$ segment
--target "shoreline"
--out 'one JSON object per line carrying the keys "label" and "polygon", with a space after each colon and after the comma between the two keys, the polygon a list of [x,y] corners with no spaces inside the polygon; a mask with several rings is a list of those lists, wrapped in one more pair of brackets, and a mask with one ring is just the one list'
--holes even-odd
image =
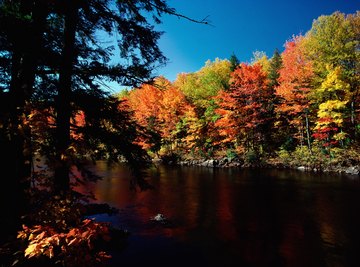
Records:
{"label": "shoreline", "polygon": [[286,165],[276,160],[269,160],[264,162],[249,164],[242,161],[238,159],[220,158],[221,159],[212,158],[214,159],[182,159],[174,161],[171,160],[167,161],[160,159],[151,159],[154,164],[174,165],[181,166],[195,166],[213,168],[240,168],[244,169],[263,168],[286,169],[317,173],[321,172],[326,173],[330,173],[345,174],[360,177],[360,166],[356,165],[352,166],[342,166],[318,167],[304,166],[300,164],[296,165]]}

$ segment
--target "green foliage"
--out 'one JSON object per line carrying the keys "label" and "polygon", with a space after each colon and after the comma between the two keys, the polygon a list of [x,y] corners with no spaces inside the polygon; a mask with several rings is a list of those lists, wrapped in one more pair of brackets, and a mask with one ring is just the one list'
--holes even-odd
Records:
{"label": "green foliage", "polygon": [[280,76],[280,75],[279,71],[282,66],[282,59],[280,53],[278,49],[276,49],[274,53],[272,58],[270,59],[269,64],[268,76],[269,82],[269,86],[272,88],[279,85],[279,81],[278,80]]}
{"label": "green foliage", "polygon": [[333,148],[329,150],[329,154],[331,158],[331,164],[335,169],[337,168],[346,167],[359,166],[360,163],[360,159],[359,148],[353,147],[349,148],[344,148],[346,149],[340,148]]}
{"label": "green foliage", "polygon": [[256,165],[260,163],[261,159],[259,152],[254,150],[250,150],[246,152],[244,156],[244,161],[245,165],[247,165],[251,166]]}
{"label": "green foliage", "polygon": [[204,67],[197,72],[184,75],[179,75],[175,82],[175,86],[177,86],[194,105],[201,109],[206,109],[213,97],[217,95],[220,90],[224,90],[228,88],[231,70],[231,63],[227,60],[221,60],[217,58],[214,62],[208,61],[206,62]]}
{"label": "green foliage", "polygon": [[323,77],[326,75],[326,68],[328,64],[332,65],[334,67],[342,66],[344,69],[349,70],[357,65],[355,63],[359,58],[359,52],[357,48],[359,43],[359,40],[352,26],[353,21],[351,21],[344,13],[336,12],[328,16],[321,16],[313,22],[312,27],[306,36],[306,45],[307,51],[314,63],[317,72]]}
{"label": "green foliage", "polygon": [[323,147],[314,145],[311,151],[305,146],[297,147],[292,153],[284,149],[277,150],[277,155],[283,165],[293,167],[298,167],[302,166],[311,171],[312,170],[316,169],[319,171],[343,171],[347,167],[356,166],[360,163],[360,159],[358,149],[354,148],[346,148],[348,149],[336,148],[324,149]]}
{"label": "green foliage", "polygon": [[296,144],[294,140],[291,136],[288,136],[285,140],[283,144],[281,144],[281,148],[287,151],[291,151],[295,149],[295,144]]}
{"label": "green foliage", "polygon": [[328,167],[330,159],[328,155],[320,148],[315,146],[311,151],[305,146],[298,146],[293,152],[289,152],[283,149],[282,149],[276,153],[282,161],[283,165],[294,167],[298,167],[302,166],[309,170],[317,169],[318,170],[322,170]]}
{"label": "green foliage", "polygon": [[126,88],[124,89],[123,89],[113,95],[114,97],[119,99],[121,100],[129,96],[130,90]]}
{"label": "green foliage", "polygon": [[205,120],[210,122],[214,123],[220,118],[219,114],[218,114],[215,112],[218,107],[218,106],[214,100],[212,100],[214,99],[210,100],[208,105],[205,110],[204,115]]}
{"label": "green foliage", "polygon": [[286,166],[290,166],[292,162],[291,155],[290,153],[287,149],[283,148],[282,148],[278,151],[276,151],[277,157],[280,159],[281,163],[285,165]]}
{"label": "green foliage", "polygon": [[240,63],[240,62],[236,55],[234,53],[230,56],[229,60],[231,64],[231,71],[233,71],[237,68]]}
{"label": "green foliage", "polygon": [[238,157],[238,156],[237,152],[233,149],[227,149],[226,152],[226,157],[230,160],[232,160]]}

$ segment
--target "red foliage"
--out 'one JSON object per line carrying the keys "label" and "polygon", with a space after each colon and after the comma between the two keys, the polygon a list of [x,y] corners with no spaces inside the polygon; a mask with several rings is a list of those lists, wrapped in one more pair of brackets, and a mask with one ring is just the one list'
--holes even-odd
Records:
{"label": "red foliage", "polygon": [[236,139],[235,137],[239,138],[242,133],[248,136],[250,132],[260,134],[260,127],[265,123],[268,118],[269,106],[269,100],[272,96],[272,92],[268,85],[267,75],[262,69],[261,64],[249,65],[243,63],[232,73],[231,80],[231,85],[228,91],[222,91],[217,98],[220,108],[216,110],[217,114],[221,115],[221,118],[216,122],[220,135],[224,136],[223,142]]}

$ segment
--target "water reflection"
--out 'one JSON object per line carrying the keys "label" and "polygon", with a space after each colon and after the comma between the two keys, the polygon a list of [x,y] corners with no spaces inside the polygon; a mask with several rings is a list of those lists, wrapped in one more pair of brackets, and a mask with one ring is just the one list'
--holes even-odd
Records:
{"label": "water reflection", "polygon": [[[119,226],[130,230],[132,234],[128,250],[114,258],[114,267],[120,262],[129,266],[138,266],[150,263],[161,265],[182,266],[190,262],[203,266],[337,266],[360,266],[358,257],[360,234],[359,228],[360,188],[359,180],[335,175],[313,175],[292,171],[258,170],[247,171],[214,169],[195,167],[172,168],[160,166],[149,171],[150,181],[155,190],[136,192],[129,190],[130,172],[122,165],[109,167],[102,161],[93,169],[104,179],[95,185],[89,184],[79,190],[93,190],[98,201],[105,202],[120,209],[120,214],[115,218],[107,218]],[[150,224],[149,218],[160,212],[173,221],[173,228]],[[142,253],[143,257],[136,257],[137,253]]]}

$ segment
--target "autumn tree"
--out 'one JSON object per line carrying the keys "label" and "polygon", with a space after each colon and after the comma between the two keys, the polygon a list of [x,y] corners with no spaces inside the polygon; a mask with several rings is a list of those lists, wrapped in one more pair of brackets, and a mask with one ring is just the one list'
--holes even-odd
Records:
{"label": "autumn tree", "polygon": [[279,85],[275,88],[279,103],[277,104],[276,111],[280,116],[277,127],[284,125],[285,129],[287,124],[291,126],[289,134],[300,141],[300,145],[302,145],[306,142],[309,149],[311,149],[311,145],[309,119],[310,101],[308,95],[311,89],[311,83],[314,76],[312,62],[307,59],[304,54],[303,40],[304,40],[302,36],[296,36],[293,40],[286,42],[284,51],[282,54],[282,67],[279,71]]}
{"label": "autumn tree", "polygon": [[[355,60],[353,61],[354,65],[352,70],[349,75],[350,79],[349,78],[349,83],[351,86],[350,90],[352,95],[350,103],[350,123],[355,129],[353,136],[354,141],[358,141],[360,126],[359,128],[360,116],[360,109],[358,104],[356,104],[360,102],[360,78],[359,80],[360,74],[360,66],[359,53],[359,49],[355,49]],[[349,22],[354,35],[353,38],[355,43],[357,47],[359,47],[360,39],[360,11],[358,11],[354,14],[350,14],[346,17]]]}
{"label": "autumn tree", "polygon": [[146,129],[147,138],[144,139],[145,136],[139,140],[144,149],[150,149],[155,152],[159,151],[161,144],[161,136],[160,132],[161,128],[159,119],[160,105],[159,101],[162,99],[163,92],[158,87],[148,84],[143,84],[140,88],[130,91],[128,96],[125,98],[128,106],[130,110],[134,111],[134,118],[137,123]]}
{"label": "autumn tree", "polygon": [[360,40],[358,27],[360,18],[360,12],[353,14],[347,15],[337,12],[327,16],[321,16],[313,22],[312,27],[306,35],[306,41],[305,43],[307,56],[313,61],[314,66],[314,70],[317,76],[317,87],[321,87],[322,82],[326,79],[329,73],[328,68],[330,65],[333,69],[340,67],[344,73],[343,78],[350,85],[349,92],[350,99],[346,105],[347,117],[346,123],[351,129],[348,133],[355,139],[357,123],[356,120],[356,114],[358,109],[359,83],[359,65],[360,59],[359,44]]}
{"label": "autumn tree", "polygon": [[321,86],[314,91],[314,96],[318,101],[319,105],[317,115],[318,118],[316,122],[314,137],[321,142],[323,146],[328,147],[339,143],[343,145],[347,134],[343,129],[344,125],[346,105],[349,101],[350,97],[350,84],[344,82],[342,70],[339,66],[334,69],[328,69],[329,72],[326,78],[322,83]]}
{"label": "autumn tree", "polygon": [[188,132],[188,125],[186,125],[186,119],[190,119],[195,116],[194,108],[187,102],[184,95],[177,87],[171,86],[168,90],[164,91],[163,96],[161,103],[161,110],[159,118],[162,122],[162,135],[165,143],[171,152],[172,151],[182,144],[182,139]]}
{"label": "autumn tree", "polygon": [[268,86],[268,81],[266,73],[262,69],[261,64],[248,65],[243,63],[232,73],[230,87],[228,91],[221,91],[218,99],[220,108],[216,111],[221,117],[215,124],[219,128],[220,134],[224,136],[225,142],[229,136],[233,140],[235,146],[244,148],[246,152],[253,151],[258,155],[264,150],[264,128],[268,119],[267,115],[270,108],[267,101],[271,96],[271,91]]}

